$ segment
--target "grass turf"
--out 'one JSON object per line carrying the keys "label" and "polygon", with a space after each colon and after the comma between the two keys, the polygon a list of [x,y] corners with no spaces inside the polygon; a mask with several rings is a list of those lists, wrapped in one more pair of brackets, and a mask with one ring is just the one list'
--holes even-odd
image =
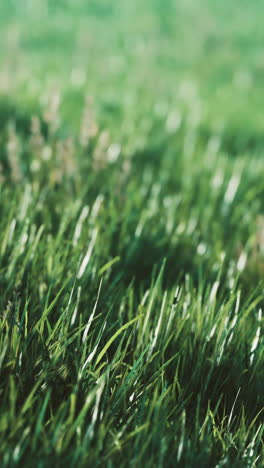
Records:
{"label": "grass turf", "polygon": [[263,465],[263,282],[264,266],[262,74],[263,64],[261,17],[262,7],[256,1],[254,13],[245,5],[204,1],[198,6],[190,2],[131,2],[72,2],[65,0],[55,7],[51,2],[29,2],[22,10],[18,1],[1,6],[1,32],[6,40],[1,43],[0,104],[1,177],[0,194],[0,318],[1,466],[60,466],[255,467]]}

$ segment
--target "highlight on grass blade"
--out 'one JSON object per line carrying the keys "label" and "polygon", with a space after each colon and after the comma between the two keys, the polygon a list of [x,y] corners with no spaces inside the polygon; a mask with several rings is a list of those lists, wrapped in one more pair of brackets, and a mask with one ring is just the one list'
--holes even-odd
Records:
{"label": "highlight on grass blade", "polygon": [[138,321],[142,314],[140,314],[125,324],[114,333],[114,334],[108,341],[99,354],[96,361],[95,365],[97,366],[103,357],[106,353],[109,348],[116,338],[125,330],[130,326],[137,321]]}
{"label": "highlight on grass blade", "polygon": [[108,262],[99,270],[98,275],[100,276],[113,266],[113,265],[119,261],[120,261],[120,257],[118,256],[114,258]]}

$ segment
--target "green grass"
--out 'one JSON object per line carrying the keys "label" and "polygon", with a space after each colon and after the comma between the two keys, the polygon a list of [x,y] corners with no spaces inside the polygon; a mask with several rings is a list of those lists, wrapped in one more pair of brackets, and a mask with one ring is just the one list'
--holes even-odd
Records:
{"label": "green grass", "polygon": [[90,2],[65,0],[56,2],[14,2],[1,5],[0,31],[5,40],[0,43],[0,342],[0,458],[2,467],[24,466],[31,467],[61,466],[249,468],[263,466],[264,350],[263,342],[264,214],[264,175],[262,7],[258,1],[250,10],[246,2],[216,2],[205,0],[199,5],[191,1]]}

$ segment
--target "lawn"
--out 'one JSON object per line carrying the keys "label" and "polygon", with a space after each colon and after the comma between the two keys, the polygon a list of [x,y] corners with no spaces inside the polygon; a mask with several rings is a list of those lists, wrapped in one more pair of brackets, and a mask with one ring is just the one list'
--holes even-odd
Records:
{"label": "lawn", "polygon": [[0,405],[0,467],[103,467],[256,468],[264,465],[264,351],[263,328],[264,287],[264,133],[263,104],[264,55],[263,4],[257,1],[169,0],[90,0],[11,0],[0,4]]}

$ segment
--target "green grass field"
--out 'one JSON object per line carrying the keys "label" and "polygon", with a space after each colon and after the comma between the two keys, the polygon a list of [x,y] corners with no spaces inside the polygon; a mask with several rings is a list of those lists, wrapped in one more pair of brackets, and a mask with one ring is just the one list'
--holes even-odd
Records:
{"label": "green grass field", "polygon": [[0,403],[0,467],[116,467],[243,468],[264,466],[264,351],[263,328],[264,286],[264,89],[264,8],[261,2],[195,0],[90,0],[12,0],[0,4]]}

